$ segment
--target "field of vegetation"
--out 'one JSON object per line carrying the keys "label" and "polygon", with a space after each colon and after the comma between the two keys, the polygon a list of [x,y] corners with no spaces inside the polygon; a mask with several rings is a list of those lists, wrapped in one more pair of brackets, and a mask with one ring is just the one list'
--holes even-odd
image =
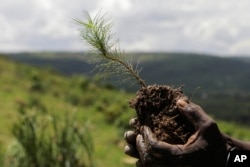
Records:
{"label": "field of vegetation", "polygon": [[128,120],[134,116],[134,112],[128,106],[128,101],[133,95],[117,90],[113,90],[112,86],[108,85],[100,85],[98,79],[89,80],[81,76],[66,77],[53,72],[53,70],[40,69],[12,62],[0,56],[0,73],[1,77],[0,90],[1,88],[0,99],[1,113],[0,120],[0,140],[2,153],[3,157],[6,152],[10,152],[13,144],[17,142],[12,132],[14,125],[20,120],[20,116],[23,112],[19,110],[25,109],[28,112],[33,112],[40,117],[45,117],[43,121],[46,123],[54,122],[52,118],[61,118],[63,120],[74,115],[74,126],[76,122],[79,127],[87,127],[92,139],[86,142],[89,144],[93,143],[94,150],[92,154],[94,162],[96,166],[129,166],[131,159],[125,156],[123,152],[124,143],[123,138],[124,129],[128,128]]}
{"label": "field of vegetation", "polygon": [[[19,166],[14,158],[23,157],[24,152],[28,153],[27,149],[22,148],[25,144],[25,137],[31,135],[23,130],[33,127],[32,133],[34,138],[26,138],[30,141],[25,145],[37,145],[31,141],[36,141],[40,138],[46,141],[48,145],[54,141],[56,146],[52,145],[48,150],[57,146],[63,146],[68,149],[63,143],[68,144],[70,148],[77,150],[75,145],[71,145],[75,140],[82,139],[80,143],[84,146],[82,150],[86,154],[75,153],[87,157],[82,159],[87,162],[82,162],[90,166],[103,167],[125,167],[134,166],[135,160],[127,156],[123,152],[123,148],[125,144],[123,137],[124,130],[129,129],[128,123],[130,118],[134,117],[135,113],[128,105],[128,101],[135,96],[135,93],[128,93],[123,90],[114,88],[114,86],[109,84],[105,84],[97,77],[87,78],[77,72],[72,72],[70,76],[63,75],[63,70],[58,73],[53,69],[44,67],[42,68],[35,67],[10,60],[3,55],[0,55],[0,104],[1,108],[0,117],[0,134],[1,166]],[[223,116],[225,111],[232,111],[230,104],[236,101],[241,101],[235,105],[235,110],[245,102],[247,107],[242,109],[242,113],[250,115],[249,110],[249,95],[245,94],[232,94],[228,93],[224,94],[214,94],[210,93],[207,95],[203,94],[203,100],[200,95],[194,95],[193,101],[205,107],[214,108],[212,115],[217,120],[222,131],[237,138],[245,140],[250,140],[250,132],[249,127],[224,121],[220,121],[216,114]],[[221,103],[207,97],[215,97],[222,100],[229,96],[223,104],[227,104],[224,110]],[[55,159],[63,163],[63,150],[62,153],[55,154]],[[69,138],[75,135],[79,137],[70,142],[71,138]],[[28,120],[30,124],[26,125],[22,120]],[[25,151],[18,151],[17,148],[21,148]],[[43,144],[38,142],[37,147]],[[55,136],[61,136],[58,140]],[[42,155],[36,155],[41,159]],[[221,110],[217,111],[218,105]],[[47,58],[52,59],[49,54]],[[62,143],[61,139],[66,139]],[[86,161],[91,161],[94,163],[90,163]],[[61,164],[60,167],[67,164]],[[90,154],[89,159],[87,154]],[[36,151],[31,149],[30,151]]]}
{"label": "field of vegetation", "polygon": [[[181,85],[185,85],[183,89],[186,95],[192,98],[194,101],[203,106],[206,111],[217,118],[227,121],[232,121],[250,126],[250,85],[250,59],[246,57],[220,57],[212,55],[185,53],[129,53],[128,56],[135,60],[138,58],[140,63],[138,68],[143,68],[140,75],[145,80],[147,84],[166,84],[177,87]],[[49,67],[54,69],[64,75],[70,76],[77,74],[92,77],[96,73],[92,72],[94,68],[93,65],[89,65],[87,61],[88,56],[87,53],[54,52],[52,53],[47,52],[43,53],[28,53],[10,54],[7,56],[14,60],[41,67]],[[138,86],[127,84],[117,84],[117,78],[115,78],[109,82],[118,87],[134,93],[138,88]]]}

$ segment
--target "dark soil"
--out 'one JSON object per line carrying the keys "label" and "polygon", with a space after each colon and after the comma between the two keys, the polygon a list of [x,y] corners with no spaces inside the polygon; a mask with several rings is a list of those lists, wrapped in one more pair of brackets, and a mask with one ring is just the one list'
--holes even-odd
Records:
{"label": "dark soil", "polygon": [[135,99],[130,100],[130,106],[136,110],[139,122],[136,128],[136,132],[139,133],[139,130],[142,125],[146,125],[150,127],[153,132],[156,136],[158,140],[164,141],[171,144],[184,144],[192,133],[194,132],[193,126],[182,117],[179,113],[178,109],[176,105],[176,101],[181,98],[186,98],[181,89],[181,87],[176,89],[169,86],[163,85],[153,85],[141,88],[137,93]]}

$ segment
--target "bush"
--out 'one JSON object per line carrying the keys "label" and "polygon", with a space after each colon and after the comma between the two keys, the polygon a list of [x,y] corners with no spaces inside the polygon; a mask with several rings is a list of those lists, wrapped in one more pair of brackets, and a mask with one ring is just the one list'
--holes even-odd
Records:
{"label": "bush", "polygon": [[33,92],[40,92],[40,93],[44,91],[44,86],[43,88],[42,80],[40,76],[38,74],[34,73],[31,77],[31,81],[30,90]]}
{"label": "bush", "polygon": [[76,120],[76,113],[68,113],[62,114],[65,116],[57,116],[42,112],[32,109],[23,109],[21,113],[19,121],[13,125],[13,134],[17,140],[17,144],[14,144],[9,150],[6,156],[5,161],[5,165],[10,167],[90,167],[94,166],[93,164],[92,155],[93,149],[92,140],[86,125],[80,125]]}

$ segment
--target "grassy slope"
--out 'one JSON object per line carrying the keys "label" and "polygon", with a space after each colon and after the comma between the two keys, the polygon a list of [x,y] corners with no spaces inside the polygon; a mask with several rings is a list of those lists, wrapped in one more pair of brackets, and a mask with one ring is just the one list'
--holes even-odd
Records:
{"label": "grassy slope", "polygon": [[[0,141],[5,148],[6,149],[13,141],[10,130],[13,123],[17,118],[17,112],[18,104],[27,104],[35,98],[39,99],[40,103],[45,106],[48,111],[58,114],[69,114],[77,109],[78,113],[78,119],[84,123],[88,122],[94,141],[95,153],[94,153],[96,164],[97,166],[112,167],[121,166],[119,167],[133,166],[133,160],[124,155],[123,150],[124,143],[123,136],[124,128],[129,120],[134,115],[134,111],[128,108],[128,100],[134,96],[121,91],[111,89],[109,86],[101,87],[97,82],[90,81],[83,77],[76,76],[72,77],[65,77],[48,70],[40,69],[17,63],[14,63],[4,58],[0,57],[0,104],[1,108],[0,117]],[[235,124],[231,124],[224,122],[220,122],[219,125],[224,132],[241,139],[250,140],[250,130]],[[34,77],[39,78],[42,89],[39,93],[31,91],[32,86],[34,86]],[[128,165],[128,161],[130,164],[132,160],[132,165]]]}
{"label": "grassy slope", "polygon": [[[130,166],[123,163],[126,158],[122,150],[124,145],[123,136],[124,129],[120,126],[127,123],[130,117],[133,117],[134,113],[130,108],[129,110],[127,103],[132,96],[121,91],[111,90],[108,88],[101,87],[97,84],[82,77],[77,77],[77,76],[69,78],[56,74],[49,70],[43,70],[12,62],[0,57],[0,74],[1,78],[0,83],[0,104],[1,108],[0,117],[0,143],[5,149],[13,142],[13,138],[11,134],[11,127],[13,123],[17,118],[17,110],[19,104],[29,104],[34,98],[39,99],[39,102],[46,107],[48,111],[58,114],[69,114],[77,109],[78,113],[78,119],[84,123],[89,122],[90,131],[94,139],[95,155],[95,159],[97,166]],[[34,83],[32,79],[34,76],[39,77],[44,90],[38,94],[31,91],[31,88]],[[116,113],[124,117],[124,122],[115,115]]]}
{"label": "grassy slope", "polygon": [[[217,118],[229,121],[234,121],[249,125],[250,113],[250,104],[249,100],[250,96],[250,73],[249,58],[225,58],[208,55],[185,53],[131,53],[127,56],[134,57],[139,57],[140,65],[143,69],[141,75],[147,84],[165,84],[179,86],[185,83],[184,91],[186,95],[190,97],[196,102],[202,105],[206,111]],[[90,66],[86,61],[87,56],[84,56],[80,53],[55,53],[27,53],[7,55],[14,59],[38,66],[52,66],[57,70],[64,74],[73,74],[75,73],[87,75],[94,75],[89,71],[93,70],[93,66]],[[129,89],[136,90],[137,88],[129,87]],[[130,84],[125,84],[124,88]]]}
{"label": "grassy slope", "polygon": [[[131,53],[127,56],[134,57],[139,57],[141,67],[143,67],[141,74],[148,84],[157,83],[176,85],[186,84],[187,92],[192,92],[196,87],[201,87],[201,89],[198,93],[202,91],[206,92],[221,91],[249,91],[250,89],[248,85],[250,84],[249,75],[250,68],[248,58],[225,58],[208,55],[181,53]],[[89,71],[94,68],[86,63],[87,56],[82,56],[81,53],[56,53],[25,53],[8,55],[14,59],[28,63],[41,66],[52,66],[59,71],[66,74],[80,73],[82,74],[89,75]]]}

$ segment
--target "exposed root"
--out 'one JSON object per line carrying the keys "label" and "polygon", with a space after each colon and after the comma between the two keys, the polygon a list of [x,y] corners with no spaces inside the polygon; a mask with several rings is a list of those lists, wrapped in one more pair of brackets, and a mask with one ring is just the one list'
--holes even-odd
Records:
{"label": "exposed root", "polygon": [[149,126],[159,140],[167,142],[173,144],[185,144],[188,138],[194,131],[193,126],[182,117],[179,113],[178,109],[176,105],[176,101],[181,98],[186,98],[182,92],[181,87],[175,89],[169,86],[165,85],[152,85],[147,87],[142,87],[137,93],[135,99],[130,100],[130,107],[135,109],[139,120],[139,124],[136,128],[136,132],[139,133],[140,126],[145,125]]}

